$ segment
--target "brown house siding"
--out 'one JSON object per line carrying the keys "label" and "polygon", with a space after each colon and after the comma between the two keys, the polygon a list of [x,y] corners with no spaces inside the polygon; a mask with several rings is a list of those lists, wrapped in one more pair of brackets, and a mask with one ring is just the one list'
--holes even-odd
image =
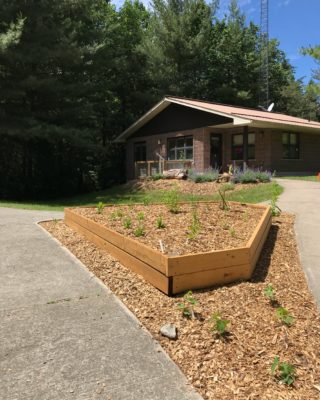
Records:
{"label": "brown house siding", "polygon": [[291,159],[289,160],[283,159],[282,138],[282,131],[273,131],[271,134],[271,164],[272,170],[275,170],[279,172],[318,172],[320,169],[320,135],[315,134],[301,133],[299,134],[300,142],[300,155],[299,159]]}
{"label": "brown house siding", "polygon": [[[127,179],[133,179],[135,174],[134,163],[134,144],[145,140],[147,147],[147,160],[159,160],[155,153],[159,153],[165,158],[167,158],[167,139],[182,136],[193,136],[193,148],[194,166],[197,170],[202,171],[210,167],[210,133],[217,133],[222,134],[223,140],[222,150],[223,164],[223,170],[227,170],[229,165],[233,164],[231,147],[232,141],[232,135],[238,133],[243,133],[243,127],[233,128],[227,130],[217,128],[213,129],[208,127],[146,136],[132,137],[127,141],[126,154]],[[303,133],[300,134],[300,159],[296,160],[284,160],[282,157],[282,131],[277,131],[265,129],[249,129],[249,133],[255,133],[255,159],[247,161],[250,168],[260,168],[280,172],[313,172],[320,171],[320,135]],[[236,161],[235,165],[242,166],[243,161]]]}

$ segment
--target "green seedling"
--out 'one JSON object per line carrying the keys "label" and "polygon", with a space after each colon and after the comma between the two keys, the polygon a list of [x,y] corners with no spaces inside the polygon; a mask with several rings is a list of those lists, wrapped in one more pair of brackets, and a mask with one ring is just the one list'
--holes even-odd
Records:
{"label": "green seedling", "polygon": [[272,365],[271,366],[271,374],[275,376],[277,371],[279,372],[278,376],[279,380],[286,384],[286,385],[291,386],[294,382],[296,378],[295,373],[295,369],[293,365],[285,362],[280,362],[280,360],[278,356],[276,356],[273,361]]}
{"label": "green seedling", "polygon": [[184,302],[178,304],[178,307],[182,312],[183,317],[195,319],[194,310],[194,305],[195,307],[198,303],[196,299],[195,299],[191,290],[190,290],[183,296]]}
{"label": "green seedling", "polygon": [[218,192],[220,196],[221,199],[220,208],[225,211],[228,211],[230,208],[226,200],[226,198],[225,191],[218,190]]}
{"label": "green seedling", "polygon": [[167,193],[165,197],[165,202],[168,208],[171,213],[175,214],[179,213],[180,209],[179,202],[179,193],[177,189],[173,189],[168,192]]}
{"label": "green seedling", "polygon": [[97,205],[97,212],[98,214],[102,214],[103,210],[105,206],[106,205],[102,202],[99,202]]}
{"label": "green seedling", "polygon": [[145,218],[145,214],[143,212],[139,212],[138,211],[137,216],[138,221],[143,221]]}
{"label": "green seedling", "polygon": [[285,324],[289,326],[290,326],[293,324],[294,320],[293,316],[291,316],[289,312],[286,308],[282,307],[278,307],[276,310],[276,315],[279,320]]}
{"label": "green seedling", "polygon": [[229,230],[230,236],[234,238],[235,236],[236,238],[236,232],[234,228],[232,226]]}
{"label": "green seedling", "polygon": [[230,322],[229,320],[223,319],[222,319],[220,314],[217,312],[213,314],[210,320],[213,324],[212,329],[212,331],[214,331],[221,335],[225,335],[227,331],[227,327]]}
{"label": "green seedling", "polygon": [[132,227],[132,221],[130,217],[126,217],[123,222],[123,224],[124,228],[129,229]]}
{"label": "green seedling", "polygon": [[199,233],[200,229],[200,221],[197,212],[196,208],[193,208],[192,213],[192,219],[190,227],[189,226],[190,231],[188,235],[189,239],[193,240],[194,239],[196,238]]}
{"label": "green seedling", "polygon": [[242,217],[244,222],[248,222],[249,218],[248,210],[247,212],[246,210],[243,215],[243,217]]}
{"label": "green seedling", "polygon": [[141,237],[145,235],[145,229],[143,225],[141,224],[135,229],[134,234],[137,237]]}
{"label": "green seedling", "polygon": [[117,210],[113,212],[110,215],[110,219],[113,220],[121,219],[123,216],[124,215],[122,211],[121,210]]}
{"label": "green seedling", "polygon": [[142,200],[143,204],[146,206],[148,206],[151,202],[151,197],[149,196],[144,196]]}
{"label": "green seedling", "polygon": [[265,288],[263,292],[266,297],[272,302],[275,301],[275,291],[272,285],[273,284],[268,284]]}
{"label": "green seedling", "polygon": [[156,225],[157,229],[164,229],[166,226],[161,216],[159,216],[156,221]]}

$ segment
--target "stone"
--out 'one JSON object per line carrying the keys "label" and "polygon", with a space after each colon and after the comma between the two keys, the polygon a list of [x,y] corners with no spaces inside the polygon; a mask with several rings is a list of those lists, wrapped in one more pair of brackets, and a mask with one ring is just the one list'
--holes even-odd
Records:
{"label": "stone", "polygon": [[161,327],[160,332],[163,336],[167,337],[170,339],[176,339],[177,337],[177,330],[175,325],[173,324],[166,324]]}

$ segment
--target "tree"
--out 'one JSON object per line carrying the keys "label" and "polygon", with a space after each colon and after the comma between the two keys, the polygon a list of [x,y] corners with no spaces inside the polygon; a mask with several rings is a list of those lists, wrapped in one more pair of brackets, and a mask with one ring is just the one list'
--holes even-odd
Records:
{"label": "tree", "polygon": [[191,97],[204,98],[204,91],[207,85],[207,53],[209,48],[212,23],[213,9],[202,0],[153,0],[151,18],[143,45],[143,49],[148,58],[148,70],[154,85],[154,92],[158,98],[166,94],[181,95]]}

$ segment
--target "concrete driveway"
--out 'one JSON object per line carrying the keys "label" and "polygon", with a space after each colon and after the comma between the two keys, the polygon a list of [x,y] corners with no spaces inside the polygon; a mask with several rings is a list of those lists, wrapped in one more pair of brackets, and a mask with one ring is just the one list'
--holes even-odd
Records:
{"label": "concrete driveway", "polygon": [[1,250],[0,271],[0,400],[97,400],[201,400],[200,396],[191,389],[182,373],[132,315],[112,293],[94,277],[69,253],[37,225],[35,221],[62,217],[61,213],[28,211],[0,208],[0,246]]}
{"label": "concrete driveway", "polygon": [[309,287],[313,293],[319,308],[320,306],[320,182],[315,182],[279,179],[278,182],[285,189],[278,202],[279,207],[283,210],[296,214],[295,228],[300,256],[301,262],[306,275]]}

